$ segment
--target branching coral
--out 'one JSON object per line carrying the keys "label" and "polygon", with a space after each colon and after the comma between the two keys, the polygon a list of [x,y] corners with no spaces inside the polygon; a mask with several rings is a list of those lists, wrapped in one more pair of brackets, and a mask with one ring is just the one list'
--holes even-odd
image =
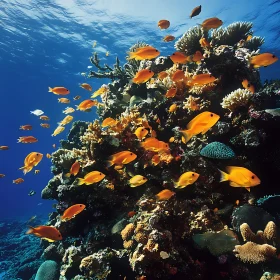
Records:
{"label": "branching coral", "polygon": [[196,51],[201,50],[202,50],[200,45],[199,41],[202,37],[207,38],[207,32],[205,31],[203,31],[203,29],[197,26],[191,28],[183,34],[183,35],[180,39],[176,41],[175,46],[176,49],[181,52],[186,54],[187,55],[191,55],[195,53]]}
{"label": "branching coral", "polygon": [[248,102],[252,96],[252,94],[249,90],[243,89],[238,89],[225,96],[223,99],[221,104],[222,108],[230,110],[232,112],[236,110],[237,108],[245,106],[249,103]]}

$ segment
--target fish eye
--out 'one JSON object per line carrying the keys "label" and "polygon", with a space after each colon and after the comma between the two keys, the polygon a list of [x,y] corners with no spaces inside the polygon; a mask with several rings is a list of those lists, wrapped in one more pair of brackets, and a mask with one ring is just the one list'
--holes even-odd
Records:
{"label": "fish eye", "polygon": [[100,176],[103,174],[99,173]]}
{"label": "fish eye", "polygon": [[272,58],[275,58],[277,56],[273,55],[272,54]]}
{"label": "fish eye", "polygon": [[79,206],[82,207],[82,205]]}
{"label": "fish eye", "polygon": [[172,56],[176,54],[174,53],[173,53]]}
{"label": "fish eye", "polygon": [[210,116],[213,117],[213,114],[211,112]]}
{"label": "fish eye", "polygon": [[256,177],[254,175],[250,178],[254,179]]}
{"label": "fish eye", "polygon": [[250,85],[252,84],[248,83],[248,87],[252,86]]}
{"label": "fish eye", "polygon": [[39,156],[38,152],[36,155],[37,156]]}
{"label": "fish eye", "polygon": [[151,70],[149,70],[149,73],[151,73]]}
{"label": "fish eye", "polygon": [[195,176],[193,172],[192,175],[193,176]]}
{"label": "fish eye", "polygon": [[211,74],[209,77],[213,77]]}
{"label": "fish eye", "polygon": [[144,129],[141,129],[141,131],[144,131]]}
{"label": "fish eye", "polygon": [[59,237],[61,237],[60,233],[58,236]]}
{"label": "fish eye", "polygon": [[158,50],[155,51],[158,52]]}

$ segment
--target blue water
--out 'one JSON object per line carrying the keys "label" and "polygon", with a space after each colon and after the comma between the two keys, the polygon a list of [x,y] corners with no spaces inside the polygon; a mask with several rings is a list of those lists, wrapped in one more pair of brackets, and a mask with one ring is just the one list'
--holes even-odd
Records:
{"label": "blue water", "polygon": [[[52,132],[65,116],[62,111],[65,107],[77,105],[82,100],[90,97],[90,93],[79,87],[80,82],[89,82],[95,91],[107,80],[87,79],[80,72],[88,72],[89,58],[94,51],[98,52],[102,63],[113,64],[117,54],[123,64],[129,47],[138,41],[144,41],[159,49],[162,55],[169,55],[174,51],[173,42],[165,43],[161,40],[164,35],[171,34],[178,38],[189,28],[209,17],[217,16],[223,20],[225,26],[235,21],[252,21],[254,25],[254,35],[265,37],[266,41],[261,51],[274,53],[280,58],[280,33],[279,29],[280,15],[280,0],[235,1],[205,0],[201,1],[133,0],[105,0],[101,1],[79,0],[45,0],[41,1],[21,0],[2,0],[0,8],[0,101],[0,145],[7,145],[11,148],[7,151],[0,151],[0,172],[7,176],[0,179],[0,218],[20,217],[27,219],[34,215],[47,215],[52,209],[52,202],[40,199],[40,192],[52,177],[50,169],[51,161],[45,157],[38,166],[40,173],[35,176],[33,171],[24,176],[18,168],[22,166],[25,156],[33,150],[44,154],[53,152],[52,144],[59,146],[59,139],[65,139],[70,128],[69,124],[63,133],[55,137],[51,137]],[[71,90],[70,98],[80,94],[83,99],[69,104],[61,104],[57,102],[58,96],[48,92],[48,86],[64,86]],[[280,78],[279,62],[261,70],[262,80]],[[29,111],[41,108],[50,118],[51,129],[45,129],[40,126],[41,121]],[[91,113],[74,112],[74,120],[91,121],[96,118],[95,108]],[[40,140],[34,144],[17,144],[17,138],[25,135],[32,135]],[[158,20],[167,18],[172,23],[167,32],[157,28]],[[193,7],[202,4],[202,13],[191,21],[188,16]],[[26,123],[33,126],[33,131],[23,131],[18,128]],[[12,180],[23,176],[25,182],[18,185],[12,184]],[[28,192],[32,189],[36,191],[36,195],[29,197]],[[91,46],[97,41],[96,47]],[[104,55],[109,50],[109,56]]]}

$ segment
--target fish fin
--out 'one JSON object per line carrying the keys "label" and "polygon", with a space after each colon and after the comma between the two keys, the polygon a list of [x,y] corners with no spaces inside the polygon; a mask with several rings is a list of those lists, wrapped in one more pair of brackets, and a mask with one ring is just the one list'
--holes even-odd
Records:
{"label": "fish fin", "polygon": [[24,175],[26,175],[26,173],[30,172],[32,169],[32,167],[28,166],[24,166],[20,168],[19,169],[19,170],[23,170]]}
{"label": "fish fin", "polygon": [[107,168],[108,167],[110,167],[115,164],[114,163],[112,160],[108,160],[106,163]]}
{"label": "fish fin", "polygon": [[221,177],[220,178],[220,182],[227,181],[228,181],[228,174],[218,169],[220,172]]}
{"label": "fish fin", "polygon": [[236,183],[231,181],[230,184],[230,186],[235,187],[242,187],[242,186]]}
{"label": "fish fin", "polygon": [[185,139],[181,141],[186,144],[193,136],[193,135],[190,130],[180,130],[180,131],[182,134],[182,138],[183,138]]}
{"label": "fish fin", "polygon": [[85,182],[83,178],[78,178],[77,177],[78,181],[77,185],[79,186],[85,184]]}
{"label": "fish fin", "polygon": [[246,187],[245,189],[250,192],[250,187]]}
{"label": "fish fin", "polygon": [[70,173],[66,173],[65,176],[69,178],[69,176],[70,178],[72,174]]}
{"label": "fish fin", "polygon": [[137,56],[136,52],[128,52],[129,58],[128,56],[128,60],[135,59]]}
{"label": "fish fin", "polygon": [[206,128],[201,131],[202,136],[204,134],[209,130],[211,129],[208,127]]}
{"label": "fish fin", "polygon": [[119,164],[121,165],[115,165],[114,169],[117,170],[119,170],[123,168],[123,165]]}
{"label": "fish fin", "polygon": [[50,87],[48,87],[48,92],[52,92],[53,89]]}
{"label": "fish fin", "polygon": [[43,239],[49,242],[54,242],[56,241],[51,239],[44,237],[40,239]]}
{"label": "fish fin", "polygon": [[33,234],[35,230],[35,228],[31,226],[27,226],[30,228],[26,231],[26,234]]}

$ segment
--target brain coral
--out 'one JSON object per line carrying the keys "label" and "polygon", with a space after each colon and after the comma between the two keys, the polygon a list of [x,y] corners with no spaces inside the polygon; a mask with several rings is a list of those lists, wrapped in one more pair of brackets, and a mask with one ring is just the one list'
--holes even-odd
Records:
{"label": "brain coral", "polygon": [[58,279],[58,271],[59,273],[58,264],[54,261],[50,260],[46,260],[48,261],[43,262],[39,268],[36,274],[35,280],[53,280]]}
{"label": "brain coral", "polygon": [[220,142],[213,142],[211,143],[210,143],[206,146],[200,151],[200,155],[204,156],[205,157],[216,159],[230,159],[236,156],[235,155],[235,154],[231,148],[224,144]]}

